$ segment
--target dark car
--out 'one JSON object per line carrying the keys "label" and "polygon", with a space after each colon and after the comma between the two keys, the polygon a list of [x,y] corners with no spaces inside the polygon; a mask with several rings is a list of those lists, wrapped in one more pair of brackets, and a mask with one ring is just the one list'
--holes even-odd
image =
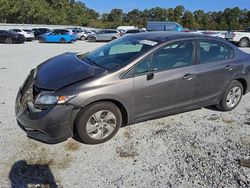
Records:
{"label": "dark car", "polygon": [[24,35],[16,33],[16,32],[1,30],[0,31],[0,43],[12,44],[13,43],[23,43],[25,42],[25,38]]}
{"label": "dark car", "polygon": [[27,132],[29,137],[48,143],[55,143],[63,141],[77,133],[80,139],[86,144],[96,144],[104,142],[113,137],[120,127],[177,113],[214,105],[223,111],[233,110],[239,103],[243,94],[249,93],[250,75],[250,55],[240,50],[236,47],[223,39],[197,34],[177,32],[148,32],[123,37],[108,44],[92,52],[83,54],[66,53],[50,59],[45,62],[32,71],[19,91],[16,100],[16,112],[18,124]]}
{"label": "dark car", "polygon": [[46,33],[50,32],[50,29],[46,28],[34,28],[36,29],[32,29],[34,33],[35,38],[39,38],[37,37],[39,36]]}

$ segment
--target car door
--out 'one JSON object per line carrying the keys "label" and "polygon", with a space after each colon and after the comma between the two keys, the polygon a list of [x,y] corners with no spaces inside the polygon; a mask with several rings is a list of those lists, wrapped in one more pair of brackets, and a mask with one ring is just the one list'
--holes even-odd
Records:
{"label": "car door", "polygon": [[61,36],[59,32],[60,31],[56,31],[52,32],[49,36],[48,34],[47,41],[50,42],[60,42],[60,36]]}
{"label": "car door", "polygon": [[97,36],[97,40],[101,40],[99,41],[105,40],[105,36],[107,31],[103,30],[101,31],[99,31],[96,36]]}
{"label": "car door", "polygon": [[67,31],[63,31],[63,30],[58,33],[60,33],[59,37],[61,38],[57,40],[59,40],[59,42],[62,38],[66,40],[66,41],[70,41],[71,39],[70,40],[71,36],[70,33]]}
{"label": "car door", "polygon": [[199,50],[199,64],[194,67],[197,73],[196,86],[196,90],[194,98],[195,102],[200,103],[202,106],[216,103],[219,99],[219,98],[225,87],[232,79],[235,73],[236,64],[234,58],[233,49],[226,45],[217,41],[211,40],[201,40],[198,42]]}
{"label": "car door", "polygon": [[163,115],[179,108],[183,108],[183,110],[191,105],[192,105],[195,85],[195,72],[193,68],[195,57],[195,44],[194,40],[186,40],[169,44],[161,48],[137,64],[135,68],[134,89],[134,116],[136,121],[152,118],[159,115]]}

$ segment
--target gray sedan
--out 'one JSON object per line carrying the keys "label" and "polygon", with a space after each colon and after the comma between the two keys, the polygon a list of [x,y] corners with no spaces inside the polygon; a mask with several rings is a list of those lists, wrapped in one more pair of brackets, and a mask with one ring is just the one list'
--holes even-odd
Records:
{"label": "gray sedan", "polygon": [[29,137],[48,143],[56,143],[61,142],[77,134],[82,142],[89,144],[98,144],[109,140],[116,134],[120,127],[181,112],[197,109],[203,107],[215,105],[222,111],[230,111],[237,107],[243,95],[249,92],[250,78],[250,55],[243,52],[233,45],[223,39],[188,33],[167,33],[150,32],[126,36],[110,43],[92,52],[83,54],[67,53],[53,58],[40,65],[30,73],[17,95],[16,104],[16,110],[17,122]]}

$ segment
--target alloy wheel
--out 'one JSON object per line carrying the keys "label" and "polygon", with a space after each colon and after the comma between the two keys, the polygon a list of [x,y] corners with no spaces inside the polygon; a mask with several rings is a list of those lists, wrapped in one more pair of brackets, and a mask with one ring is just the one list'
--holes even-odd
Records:
{"label": "alloy wheel", "polygon": [[226,99],[226,105],[230,108],[232,108],[236,106],[239,102],[241,98],[242,94],[241,88],[237,86],[235,87],[233,87],[229,92]]}
{"label": "alloy wheel", "polygon": [[95,113],[91,116],[87,122],[87,124],[86,128],[88,136],[95,140],[101,140],[111,135],[115,129],[116,125],[116,119],[115,115],[111,112],[107,110],[103,110]]}

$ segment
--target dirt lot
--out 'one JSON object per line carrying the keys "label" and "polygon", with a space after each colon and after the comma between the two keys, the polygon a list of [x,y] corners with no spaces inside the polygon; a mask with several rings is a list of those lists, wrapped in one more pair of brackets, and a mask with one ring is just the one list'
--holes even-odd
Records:
{"label": "dirt lot", "polygon": [[[115,138],[104,144],[93,146],[83,145],[71,139],[58,145],[47,145],[28,139],[25,134],[16,124],[14,112],[15,97],[18,89],[31,69],[50,57],[69,51],[88,51],[104,44],[101,43],[89,43],[80,41],[74,44],[39,44],[35,42],[17,45],[0,45],[0,130],[1,134],[0,141],[0,187],[20,187],[42,185],[49,185],[56,187],[158,187],[250,187],[250,169],[239,166],[238,160],[245,159],[250,159],[250,94],[246,95],[238,108],[231,112],[224,113],[209,109],[202,109],[134,125],[121,129]],[[250,53],[250,49],[245,50]]]}

